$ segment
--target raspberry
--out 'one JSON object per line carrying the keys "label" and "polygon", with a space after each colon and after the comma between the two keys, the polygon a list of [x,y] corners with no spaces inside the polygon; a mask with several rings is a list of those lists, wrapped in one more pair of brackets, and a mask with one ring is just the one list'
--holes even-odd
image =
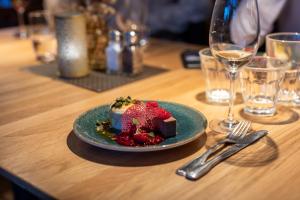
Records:
{"label": "raspberry", "polygon": [[116,142],[121,145],[128,146],[136,146],[135,142],[131,136],[123,133],[122,133],[116,136]]}
{"label": "raspberry", "polygon": [[155,144],[158,144],[162,142],[163,140],[164,142],[164,138],[159,135],[156,135],[154,139],[155,140]]}
{"label": "raspberry", "polygon": [[163,120],[167,119],[171,117],[171,113],[170,113],[164,109],[160,107],[156,107],[158,108],[148,108],[147,111],[149,117],[149,114],[151,119],[157,118],[161,120]]}
{"label": "raspberry", "polygon": [[153,145],[161,143],[164,139],[160,136],[159,135],[155,135],[155,137],[149,137],[149,139],[146,144],[149,145]]}
{"label": "raspberry", "polygon": [[149,108],[154,108],[159,107],[159,104],[157,102],[153,101],[150,101],[146,103],[146,107]]}
{"label": "raspberry", "polygon": [[133,135],[133,137],[134,141],[138,143],[143,144],[147,143],[147,142],[149,139],[149,135],[145,132],[139,132],[141,133],[137,133]]}
{"label": "raspberry", "polygon": [[171,114],[167,111],[165,109],[158,107],[160,108],[156,108],[154,111],[155,113],[155,117],[157,117],[159,119],[163,120],[167,119],[171,117]]}

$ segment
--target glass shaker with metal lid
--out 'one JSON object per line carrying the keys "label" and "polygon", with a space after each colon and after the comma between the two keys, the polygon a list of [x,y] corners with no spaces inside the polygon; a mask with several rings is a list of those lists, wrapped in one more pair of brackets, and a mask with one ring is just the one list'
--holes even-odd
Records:
{"label": "glass shaker with metal lid", "polygon": [[127,75],[135,75],[142,72],[143,68],[143,51],[141,46],[140,45],[139,38],[136,32],[132,31],[124,33],[124,46],[122,55],[123,59],[123,73]]}
{"label": "glass shaker with metal lid", "polygon": [[121,37],[121,33],[117,30],[111,30],[109,34],[109,43],[106,49],[106,72],[110,74],[118,74],[121,72],[122,66],[122,52]]}

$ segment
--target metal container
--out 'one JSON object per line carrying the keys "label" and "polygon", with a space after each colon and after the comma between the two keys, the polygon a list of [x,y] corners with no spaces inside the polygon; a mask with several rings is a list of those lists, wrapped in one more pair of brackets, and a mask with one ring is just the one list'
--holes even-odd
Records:
{"label": "metal container", "polygon": [[86,23],[84,15],[76,12],[70,12],[64,13],[56,14],[55,18],[56,32],[58,48],[57,51],[58,67],[61,77],[72,78],[82,77],[88,75],[90,71],[88,64],[87,44],[86,31]]}

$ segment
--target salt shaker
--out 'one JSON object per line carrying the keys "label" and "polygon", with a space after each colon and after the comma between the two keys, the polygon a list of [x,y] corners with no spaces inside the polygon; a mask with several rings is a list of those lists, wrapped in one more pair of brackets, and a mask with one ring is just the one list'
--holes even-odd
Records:
{"label": "salt shaker", "polygon": [[132,31],[124,33],[124,47],[122,52],[123,64],[123,73],[126,75],[135,75],[143,71],[143,53],[142,48],[139,43],[139,38],[136,32]]}
{"label": "salt shaker", "polygon": [[121,72],[122,64],[122,53],[121,38],[121,34],[120,32],[116,30],[112,30],[109,34],[109,43],[105,51],[106,53],[106,72],[109,74],[118,74]]}

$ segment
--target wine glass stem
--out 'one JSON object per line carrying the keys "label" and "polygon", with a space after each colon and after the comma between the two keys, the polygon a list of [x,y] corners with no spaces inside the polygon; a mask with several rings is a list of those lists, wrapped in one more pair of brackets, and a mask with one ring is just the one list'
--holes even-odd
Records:
{"label": "wine glass stem", "polygon": [[229,71],[230,87],[230,94],[229,105],[227,118],[227,122],[232,123],[234,123],[235,119],[234,121],[234,113],[233,109],[234,107],[235,91],[235,81],[237,76],[237,72],[235,70],[234,72],[230,71]]}
{"label": "wine glass stem", "polygon": [[24,13],[23,11],[19,11],[17,12],[18,18],[19,30],[19,34],[21,35],[26,34],[26,31],[24,19]]}

